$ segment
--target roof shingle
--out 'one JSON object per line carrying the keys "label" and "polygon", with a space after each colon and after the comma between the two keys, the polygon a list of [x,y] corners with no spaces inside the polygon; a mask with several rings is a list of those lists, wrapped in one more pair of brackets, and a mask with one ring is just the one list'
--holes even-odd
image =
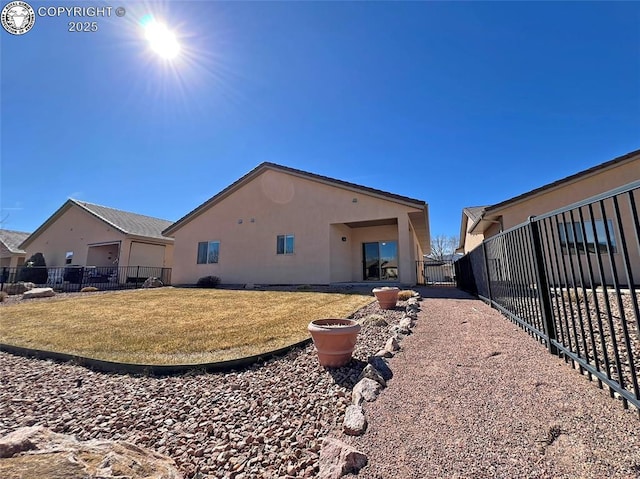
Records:
{"label": "roof shingle", "polygon": [[0,229],[0,242],[4,244],[7,249],[12,253],[17,254],[25,254],[25,251],[19,248],[19,246],[31,233]]}

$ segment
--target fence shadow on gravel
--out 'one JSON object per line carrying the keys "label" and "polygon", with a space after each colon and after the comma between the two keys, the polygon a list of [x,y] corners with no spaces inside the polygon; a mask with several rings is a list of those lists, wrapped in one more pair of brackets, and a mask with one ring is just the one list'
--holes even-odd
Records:
{"label": "fence shadow on gravel", "polygon": [[456,276],[459,287],[489,303],[547,347],[550,353],[557,354],[600,387],[607,387],[611,396],[621,399],[625,408],[631,404],[637,408],[640,417],[640,241],[640,222],[638,218],[638,205],[640,198],[640,180],[625,186],[537,217],[485,240],[481,245],[456,262]]}

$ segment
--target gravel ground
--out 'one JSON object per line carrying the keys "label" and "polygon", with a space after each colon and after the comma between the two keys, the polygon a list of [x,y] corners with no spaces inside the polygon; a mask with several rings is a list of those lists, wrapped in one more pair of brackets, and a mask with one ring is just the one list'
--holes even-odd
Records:
{"label": "gravel ground", "polygon": [[[351,390],[370,355],[381,349],[388,338],[387,327],[363,326],[353,360],[344,368],[326,370],[320,367],[311,345],[243,371],[220,374],[197,374],[165,378],[137,377],[97,373],[78,366],[24,358],[0,352],[0,436],[26,425],[43,425],[55,431],[75,435],[80,441],[92,438],[126,440],[171,456],[187,478],[251,478],[314,477],[317,473],[321,437],[339,434],[345,408],[350,404]],[[373,302],[354,315],[357,319],[375,313],[384,315],[390,325],[399,323],[403,308],[384,312]]]}
{"label": "gravel ground", "polygon": [[637,409],[624,410],[620,401],[615,400],[560,359],[554,356],[521,329],[480,301],[473,299],[454,289],[423,289],[424,301],[414,333],[402,342],[403,350],[389,361],[395,376],[376,402],[365,404],[369,426],[365,435],[346,440],[369,456],[369,465],[360,471],[357,479],[418,478],[640,478],[640,422]]}

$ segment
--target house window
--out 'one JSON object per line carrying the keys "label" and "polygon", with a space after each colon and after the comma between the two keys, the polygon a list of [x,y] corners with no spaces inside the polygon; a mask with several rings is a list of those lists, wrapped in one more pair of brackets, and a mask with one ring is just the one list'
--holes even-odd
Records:
{"label": "house window", "polygon": [[73,253],[72,251],[70,252],[66,252],[66,255],[65,264],[72,264],[73,257]]}
{"label": "house window", "polygon": [[198,242],[197,264],[205,264],[218,263],[219,257],[219,253],[220,241],[210,241],[206,242]]}
{"label": "house window", "polygon": [[294,254],[294,235],[277,235],[277,254]]}
{"label": "house window", "polygon": [[[604,220],[595,220],[596,237],[594,237],[593,228],[591,221],[584,221],[584,227],[586,234],[586,242],[583,234],[581,222],[574,222],[572,227],[571,223],[559,223],[559,237],[562,250],[566,255],[568,249],[574,254],[577,246],[578,253],[584,253],[586,245],[586,251],[590,253],[596,253],[596,246],[601,253],[607,253],[607,244]],[[615,235],[613,227],[613,222],[609,219],[607,224],[611,240],[611,252],[616,254],[617,250]]]}

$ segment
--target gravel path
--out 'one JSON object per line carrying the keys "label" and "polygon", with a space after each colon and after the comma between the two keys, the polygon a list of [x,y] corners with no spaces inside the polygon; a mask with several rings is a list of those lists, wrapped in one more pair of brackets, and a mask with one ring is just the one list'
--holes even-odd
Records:
{"label": "gravel path", "polygon": [[422,289],[425,298],[414,333],[402,342],[403,350],[389,361],[395,375],[377,401],[365,404],[369,425],[365,436],[346,440],[369,456],[369,465],[360,471],[357,479],[420,478],[640,478],[640,421],[636,409],[624,410],[620,401],[615,400],[561,360],[549,354],[543,346],[490,307],[453,289]]}
{"label": "gravel path", "polygon": [[[293,351],[287,355],[242,371],[223,374],[198,374],[164,378],[137,377],[96,373],[82,367],[14,356],[0,352],[0,436],[26,425],[43,425],[55,431],[75,435],[80,441],[92,438],[126,440],[171,456],[187,478],[253,478],[314,477],[317,473],[320,442],[324,436],[339,434],[344,411],[351,400],[351,390],[370,355],[381,349],[388,337],[387,327],[364,325],[350,366],[329,371],[320,367],[312,345]],[[389,325],[398,324],[403,310],[381,311],[374,301],[353,316],[359,318],[375,313],[385,317]]]}

